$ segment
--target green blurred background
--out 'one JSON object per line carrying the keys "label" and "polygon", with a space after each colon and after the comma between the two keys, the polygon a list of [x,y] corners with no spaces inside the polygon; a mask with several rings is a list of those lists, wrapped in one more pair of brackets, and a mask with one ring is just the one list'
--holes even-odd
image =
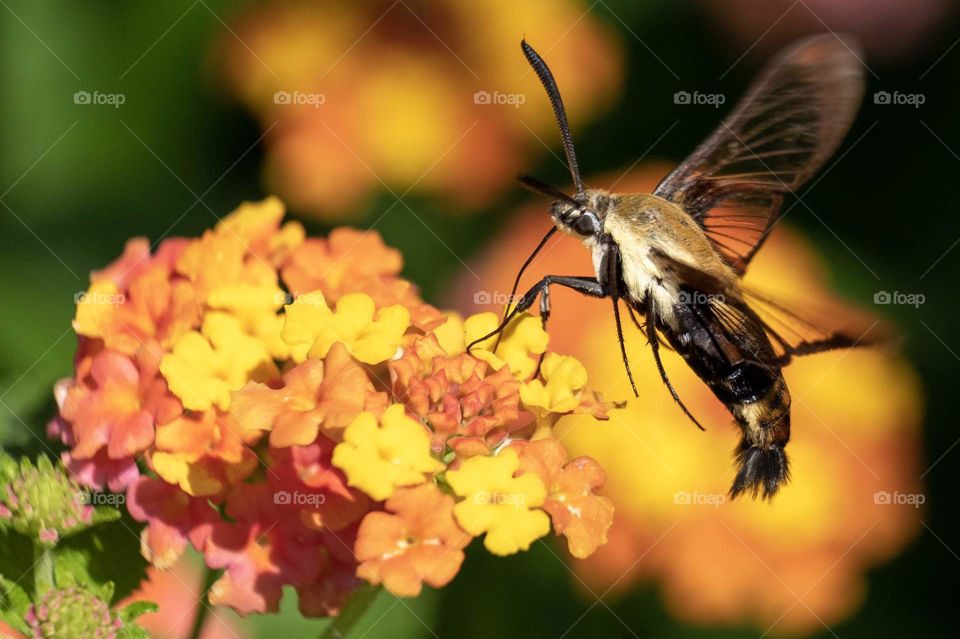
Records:
{"label": "green blurred background", "polygon": [[[260,124],[224,92],[211,52],[214,43],[230,37],[233,17],[259,3],[216,0],[155,3],[0,0],[0,300],[0,441],[5,448],[34,454],[42,451],[43,426],[53,412],[51,385],[69,372],[75,342],[70,327],[75,294],[85,289],[88,273],[118,256],[128,236],[197,235],[243,200],[265,196]],[[902,555],[871,573],[867,602],[855,616],[832,629],[836,636],[956,637],[960,629],[956,601],[960,572],[960,531],[956,493],[960,454],[955,403],[960,345],[956,291],[960,254],[960,218],[951,188],[960,182],[960,104],[956,80],[960,75],[960,31],[950,2],[908,2],[884,26],[862,20],[870,52],[867,99],[841,153],[849,152],[804,199],[830,226],[799,206],[790,221],[815,241],[830,263],[840,291],[866,304],[877,290],[923,293],[925,305],[880,307],[905,334],[904,349],[922,374],[928,405],[924,434],[927,503],[922,534]],[[650,157],[678,161],[708,133],[726,110],[678,108],[669,96],[691,87],[737,96],[779,38],[824,29],[808,18],[775,20],[787,7],[804,14],[807,4],[786,3],[767,20],[765,4],[610,0],[584,6],[620,39],[625,53],[625,75],[620,99],[577,135],[580,162],[587,174],[623,169],[654,144]],[[631,636],[617,617],[642,637],[753,637],[760,631],[750,627],[717,629],[685,625],[664,613],[652,583],[609,605],[616,614],[577,595],[566,570],[544,545],[506,560],[474,551],[451,586],[402,604],[385,596],[377,606],[386,617],[366,637],[492,636],[559,637],[582,616],[571,636]],[[404,251],[407,275],[437,304],[466,261],[479,252],[525,195],[511,186],[475,215],[448,215],[443,199],[414,193],[405,198],[423,223],[399,207],[376,224],[386,241]],[[242,622],[257,636],[311,636],[323,622],[299,620],[290,596],[283,615]],[[539,146],[528,171],[560,185],[567,182],[563,167]],[[126,102],[119,107],[75,105],[75,91],[122,92]],[[921,108],[875,104],[871,97],[878,90],[923,94]],[[349,222],[366,228],[394,201],[386,192],[366,204]],[[311,233],[322,233],[331,226],[303,217]],[[856,11],[874,12],[866,2],[835,2]],[[487,24],[478,6],[474,29],[503,28]],[[511,36],[518,41],[526,29],[518,23]],[[681,123],[658,140],[676,119]]]}

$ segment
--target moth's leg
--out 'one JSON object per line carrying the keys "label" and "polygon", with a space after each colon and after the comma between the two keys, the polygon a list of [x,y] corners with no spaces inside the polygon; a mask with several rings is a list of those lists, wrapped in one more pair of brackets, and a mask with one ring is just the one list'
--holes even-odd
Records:
{"label": "moth's leg", "polygon": [[730,362],[725,350],[722,348],[713,331],[708,328],[707,320],[704,316],[703,310],[696,304],[690,304],[689,307],[692,312],[694,318],[699,325],[708,335],[712,345],[720,356],[731,366],[736,362]]}
{"label": "moth's leg", "polygon": [[529,309],[534,303],[539,295],[541,296],[540,313],[542,322],[545,324],[550,312],[549,295],[549,286],[554,285],[563,286],[589,296],[601,298],[609,295],[607,289],[598,282],[596,278],[589,277],[549,275],[538,282],[525,293],[514,307],[494,330],[470,343],[467,348],[468,354],[475,345],[501,333],[516,315]]}
{"label": "moth's leg", "polygon": [[[628,301],[627,306],[629,316],[636,327],[645,337],[647,334],[646,326],[639,321],[636,315],[636,311],[632,303]],[[658,332],[659,345],[669,350],[673,351],[673,348],[661,338]]]}
{"label": "moth's leg", "polygon": [[[633,376],[626,350],[619,310],[619,301],[622,295],[620,288],[621,280],[621,263],[618,245],[610,239],[606,243],[604,252],[601,257],[601,262],[599,272],[604,275],[604,279],[608,286],[612,302],[619,346],[628,379],[635,396],[639,398],[639,394]],[[631,306],[628,299],[628,308]]]}
{"label": "moth's leg", "polygon": [[616,297],[612,297],[614,314],[618,340],[623,361],[630,384],[635,396],[639,399],[639,394],[631,370],[625,346],[619,309],[619,299]]}
{"label": "moth's leg", "polygon": [[[553,278],[551,282],[545,285],[540,296],[540,306],[539,311],[541,322],[541,326],[545,331],[551,308],[550,301],[550,291],[549,284],[552,283],[566,286],[584,294],[602,297],[602,294],[594,294],[588,291],[583,290],[582,286],[582,282],[577,282],[576,285],[571,286],[572,280],[577,280],[590,279],[597,284],[598,290],[602,293],[604,287],[596,279],[590,278],[580,278],[548,276],[548,278]],[[536,368],[534,372],[534,377],[539,376],[544,357],[542,353],[538,359]],[[503,335],[503,332],[499,332],[496,346],[499,346],[499,342]]]}
{"label": "moth's leg", "polygon": [[706,430],[691,413],[680,399],[678,394],[672,385],[668,377],[659,355],[659,339],[654,320],[654,315],[653,298],[649,297],[647,304],[647,335],[649,344],[653,353],[657,368],[662,380],[665,384],[674,400],[679,406],[688,418],[701,430]]}
{"label": "moth's leg", "polygon": [[628,313],[632,321],[638,330],[640,330],[645,336],[646,332],[645,327],[641,324],[637,318],[632,304],[628,303],[627,305]]}

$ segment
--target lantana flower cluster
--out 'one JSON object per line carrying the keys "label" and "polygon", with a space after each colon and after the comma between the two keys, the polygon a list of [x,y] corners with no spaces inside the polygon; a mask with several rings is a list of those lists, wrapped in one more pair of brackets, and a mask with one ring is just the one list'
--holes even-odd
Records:
{"label": "lantana flower cluster", "polygon": [[212,569],[224,571],[209,592],[211,603],[229,605],[241,613],[275,611],[285,584],[296,588],[304,615],[332,615],[361,583],[382,584],[396,596],[417,596],[424,583],[439,588],[455,577],[474,536],[496,556],[519,552],[552,530],[565,537],[571,555],[584,558],[605,542],[613,511],[610,500],[596,493],[605,481],[603,469],[589,457],[570,458],[551,428],[564,414],[587,413],[602,421],[615,406],[587,386],[586,370],[576,359],[547,351],[548,336],[538,318],[524,314],[511,323],[499,341],[490,338],[466,352],[466,345],[495,328],[500,318],[489,312],[464,318],[424,303],[413,284],[399,277],[403,259],[376,234],[341,227],[322,239],[307,238],[298,222],[283,223],[282,203],[274,198],[245,204],[197,239],[169,238],[152,248],[146,239],[131,239],[119,260],[92,275],[89,289],[78,303],[74,325],[79,341],[73,377],[57,384],[60,413],[49,429],[70,448],[63,461],[82,484],[124,493],[130,514],[143,524],[142,552],[157,568],[171,567],[191,545]]}

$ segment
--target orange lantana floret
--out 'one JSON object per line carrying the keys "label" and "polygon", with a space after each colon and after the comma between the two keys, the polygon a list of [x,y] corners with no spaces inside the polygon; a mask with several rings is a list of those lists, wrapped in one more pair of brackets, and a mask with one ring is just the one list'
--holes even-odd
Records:
{"label": "orange lantana floret", "polygon": [[386,280],[397,276],[402,269],[403,261],[400,252],[385,245],[377,231],[363,231],[347,228],[333,230],[326,239],[310,239],[294,250],[282,271],[283,280],[295,296],[319,289],[328,300],[335,301],[346,292],[356,292],[355,282],[370,279]]}
{"label": "orange lantana floret", "polygon": [[88,378],[82,383],[68,388],[61,410],[62,416],[72,423],[75,442],[71,455],[77,459],[89,459],[105,446],[110,459],[120,459],[134,455],[144,450],[153,443],[155,425],[174,419],[182,410],[181,404],[168,390],[165,382],[158,372],[157,362],[147,351],[141,351],[135,359],[107,348],[93,357]]}
{"label": "orange lantana floret", "polygon": [[79,296],[73,327],[78,335],[102,340],[105,346],[128,355],[133,355],[142,348],[167,347],[185,333],[199,325],[202,312],[196,291],[192,284],[174,273],[173,264],[188,247],[188,243],[178,238],[162,242],[155,255],[151,257],[140,240],[131,240],[123,257],[102,271],[93,274],[89,289]]}
{"label": "orange lantana floret", "polygon": [[434,433],[434,450],[442,450],[446,438],[451,436],[484,437],[494,429],[500,428],[498,441],[504,437],[509,427],[519,423],[519,384],[506,368],[493,373],[487,363],[465,354],[448,357],[433,334],[415,341],[400,359],[390,363],[391,375],[394,381],[394,394],[402,399],[410,411],[431,427]]}
{"label": "orange lantana floret", "polygon": [[[257,286],[275,286],[278,280],[276,269],[269,258],[278,241],[279,221],[283,213],[282,205],[275,199],[270,198],[258,203],[245,203],[233,213],[221,220],[213,230],[206,231],[201,238],[190,243],[176,261],[175,271],[192,282],[200,300],[206,301],[211,292],[219,288],[243,284]],[[289,249],[283,249],[280,254],[285,256]]]}
{"label": "orange lantana floret", "polygon": [[550,515],[555,532],[567,538],[569,551],[574,557],[583,558],[588,556],[607,540],[607,533],[613,521],[613,505],[610,499],[594,494],[606,483],[603,469],[592,459],[584,456],[568,461],[567,451],[558,440],[550,438],[533,441],[516,441],[510,446],[520,453],[520,472],[534,472],[540,477],[547,489],[547,495],[542,508]]}
{"label": "orange lantana floret", "polygon": [[169,483],[179,484],[182,490],[193,496],[208,496],[223,492],[227,486],[242,480],[252,472],[257,464],[257,458],[244,440],[241,430],[230,414],[212,410],[182,416],[157,428],[155,449],[150,458],[151,465],[158,475]]}
{"label": "orange lantana floret", "polygon": [[306,446],[315,440],[321,427],[329,431],[343,429],[361,412],[368,411],[380,416],[388,402],[386,393],[377,392],[363,367],[352,358],[343,343],[334,343],[325,359],[309,359],[289,370],[283,377],[284,385],[276,390],[262,383],[250,382],[242,389],[233,393],[231,411],[245,431],[270,431],[270,444],[276,447]]}
{"label": "orange lantana floret", "polygon": [[398,250],[386,246],[376,231],[363,231],[347,228],[334,229],[326,240],[310,239],[293,251],[282,272],[283,280],[296,297],[318,289],[329,302],[335,302],[345,294],[359,292],[369,295],[379,308],[400,304],[410,312],[412,324],[424,330],[430,330],[444,321],[444,316],[439,310],[423,301],[413,283],[398,277],[404,263]]}
{"label": "orange lantana floret", "polygon": [[217,225],[216,232],[234,238],[244,245],[246,251],[254,258],[276,265],[283,264],[290,252],[303,243],[305,234],[303,226],[298,222],[289,222],[281,226],[285,210],[283,203],[277,197],[269,197],[259,202],[245,202]]}
{"label": "orange lantana floret", "polygon": [[456,575],[464,558],[463,550],[472,538],[458,526],[453,516],[454,500],[431,482],[416,487],[399,489],[385,502],[386,512],[369,513],[361,523],[355,549],[360,564],[357,575],[373,584],[383,583],[388,590],[398,596],[418,596],[424,583],[436,588],[444,586]]}

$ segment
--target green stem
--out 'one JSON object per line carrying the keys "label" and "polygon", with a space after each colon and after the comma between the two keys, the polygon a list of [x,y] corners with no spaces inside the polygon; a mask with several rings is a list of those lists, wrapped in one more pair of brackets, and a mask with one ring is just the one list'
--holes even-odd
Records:
{"label": "green stem", "polygon": [[321,634],[319,639],[344,639],[365,614],[383,588],[366,584],[357,589],[346,602],[339,613]]}
{"label": "green stem", "polygon": [[34,549],[34,575],[35,595],[39,595],[56,587],[54,572],[55,561],[54,548],[35,541],[33,545]]}
{"label": "green stem", "polygon": [[198,604],[197,612],[195,616],[190,634],[187,636],[191,639],[199,639],[201,635],[208,614],[210,610],[210,605],[208,602],[208,594],[214,582],[219,578],[219,574],[204,565],[202,590]]}

